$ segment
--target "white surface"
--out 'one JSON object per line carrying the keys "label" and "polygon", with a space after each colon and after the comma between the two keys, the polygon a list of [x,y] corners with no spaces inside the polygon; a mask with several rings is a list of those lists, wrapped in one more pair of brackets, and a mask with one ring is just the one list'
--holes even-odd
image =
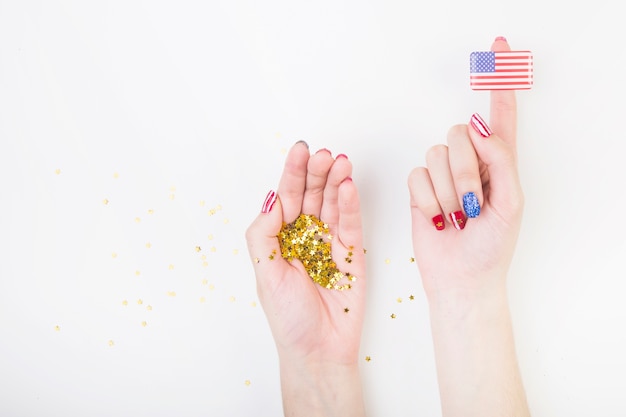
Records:
{"label": "white surface", "polygon": [[411,252],[406,176],[433,143],[443,142],[450,124],[465,123],[476,110],[488,117],[488,95],[468,89],[468,54],[488,48],[495,35],[506,35],[513,47],[535,52],[535,87],[518,95],[520,160],[527,202],[524,226],[510,278],[510,292],[521,367],[533,416],[624,416],[626,408],[621,398],[626,362],[623,258],[626,254],[626,223],[623,219],[624,155],[625,32],[618,5],[604,0],[563,9],[545,1],[360,2],[356,1],[289,2],[223,1],[140,2],[0,1],[0,11],[0,414],[10,416],[200,416],[273,416],[281,414],[276,355],[257,295],[243,235],[270,188],[276,187],[286,150],[298,139],[306,139],[313,150],[324,147],[351,157],[364,208],[370,280],[367,318],[362,349],[363,382],[370,416],[440,415],[427,310]]}

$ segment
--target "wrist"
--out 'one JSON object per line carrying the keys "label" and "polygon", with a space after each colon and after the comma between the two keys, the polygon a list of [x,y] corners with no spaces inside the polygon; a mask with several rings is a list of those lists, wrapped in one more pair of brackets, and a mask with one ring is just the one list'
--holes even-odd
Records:
{"label": "wrist", "polygon": [[280,359],[280,372],[284,411],[286,416],[365,416],[358,362],[339,362],[327,359],[311,358],[295,358],[282,355]]}

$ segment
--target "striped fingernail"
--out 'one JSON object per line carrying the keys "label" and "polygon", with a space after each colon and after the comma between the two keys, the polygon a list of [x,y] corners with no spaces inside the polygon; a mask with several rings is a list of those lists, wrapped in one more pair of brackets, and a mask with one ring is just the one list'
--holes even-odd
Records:
{"label": "striped fingernail", "polygon": [[486,122],[484,120],[478,113],[474,113],[471,117],[470,124],[476,132],[478,132],[481,136],[485,138],[489,137],[493,133]]}
{"label": "striped fingernail", "polygon": [[270,190],[265,199],[262,208],[261,212],[264,213],[269,213],[271,210],[277,198],[277,194],[272,190]]}
{"label": "striped fingernail", "polygon": [[480,213],[481,209],[480,204],[476,195],[474,192],[469,192],[463,195],[463,207],[466,214],[468,218],[473,218],[477,217]]}
{"label": "striped fingernail", "polygon": [[445,222],[444,218],[442,214],[438,214],[432,218],[432,221],[436,229],[440,231],[445,229]]}
{"label": "striped fingernail", "polygon": [[457,230],[462,230],[465,228],[466,220],[465,216],[462,211],[458,210],[460,211],[453,212],[449,214],[451,220],[454,226]]}

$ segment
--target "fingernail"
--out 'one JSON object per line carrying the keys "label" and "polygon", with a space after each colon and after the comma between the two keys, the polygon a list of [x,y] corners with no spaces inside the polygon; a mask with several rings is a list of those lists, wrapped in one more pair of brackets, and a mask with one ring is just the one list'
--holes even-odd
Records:
{"label": "fingernail", "polygon": [[463,207],[466,214],[468,218],[473,218],[477,217],[480,213],[481,209],[477,196],[474,192],[469,192],[463,195]]}
{"label": "fingernail", "polygon": [[474,113],[471,117],[470,124],[474,129],[477,132],[483,137],[485,138],[489,137],[493,133],[486,122],[484,120],[478,113]]}
{"label": "fingernail", "polygon": [[295,143],[298,144],[304,144],[308,149],[309,147],[309,146],[307,142],[303,140],[299,140]]}
{"label": "fingernail", "polygon": [[319,149],[316,153],[316,154],[322,152],[326,152],[330,154],[332,157],[332,152],[329,150],[325,148],[323,148]]}
{"label": "fingernail", "polygon": [[264,213],[269,213],[271,210],[277,198],[277,194],[272,190],[270,190],[265,199],[262,208],[261,212]]}
{"label": "fingernail", "polygon": [[457,211],[449,214],[450,218],[454,226],[457,230],[463,230],[465,226],[466,223],[466,219],[462,211]]}
{"label": "fingernail", "polygon": [[503,41],[507,42],[507,39],[503,36],[497,36],[495,39],[495,41]]}
{"label": "fingernail", "polygon": [[440,231],[445,229],[445,222],[444,218],[442,214],[438,214],[432,218],[433,223],[436,229]]}
{"label": "fingernail", "polygon": [[335,157],[337,158],[335,159],[342,158],[348,159],[347,155],[346,155],[342,153],[343,154],[339,154]]}

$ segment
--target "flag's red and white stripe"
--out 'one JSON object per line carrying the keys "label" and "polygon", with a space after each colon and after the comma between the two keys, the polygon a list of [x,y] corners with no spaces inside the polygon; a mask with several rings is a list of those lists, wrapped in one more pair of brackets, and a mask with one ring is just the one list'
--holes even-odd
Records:
{"label": "flag's red and white stripe", "polygon": [[533,57],[531,51],[510,51],[506,52],[495,52],[495,72],[470,72],[470,85],[473,90],[507,90],[512,89],[516,90],[531,89],[533,82]]}

